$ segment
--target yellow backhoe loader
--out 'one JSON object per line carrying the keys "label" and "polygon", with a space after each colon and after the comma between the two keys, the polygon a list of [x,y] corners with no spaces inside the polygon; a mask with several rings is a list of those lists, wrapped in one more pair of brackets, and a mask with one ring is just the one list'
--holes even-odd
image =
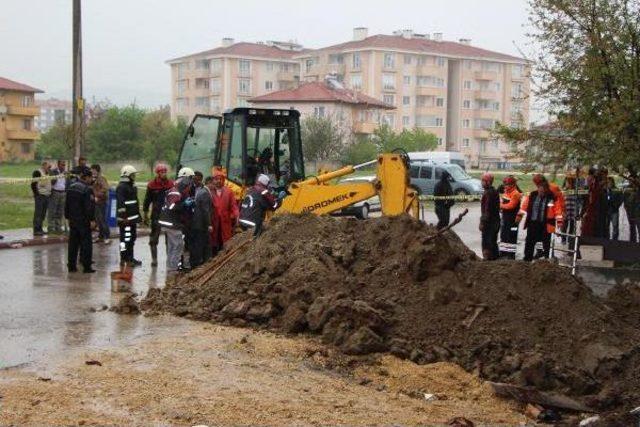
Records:
{"label": "yellow backhoe loader", "polygon": [[[238,199],[242,198],[246,189],[254,184],[256,177],[263,173],[269,175],[276,191],[285,191],[286,195],[276,213],[299,213],[328,214],[377,195],[380,199],[382,214],[392,216],[407,213],[418,218],[419,206],[418,193],[410,184],[408,157],[403,153],[386,153],[379,155],[377,159],[355,166],[347,166],[337,170],[313,176],[305,175],[300,126],[300,114],[297,110],[277,109],[236,108],[220,116],[196,115],[189,126],[180,153],[178,168],[187,166],[204,173],[218,169],[225,170],[228,184]],[[376,179],[372,182],[334,183],[337,179],[350,174],[361,168],[376,165]]]}

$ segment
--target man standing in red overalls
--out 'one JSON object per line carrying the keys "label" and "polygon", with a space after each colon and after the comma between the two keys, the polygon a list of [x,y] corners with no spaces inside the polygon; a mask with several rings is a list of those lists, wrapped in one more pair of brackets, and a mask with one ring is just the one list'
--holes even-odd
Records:
{"label": "man standing in red overalls", "polygon": [[224,243],[228,241],[233,235],[233,230],[237,222],[239,215],[239,209],[233,193],[229,188],[225,186],[225,176],[223,172],[218,170],[214,172],[213,178],[212,205],[213,203],[212,218],[212,226],[211,239],[214,255],[223,248]]}

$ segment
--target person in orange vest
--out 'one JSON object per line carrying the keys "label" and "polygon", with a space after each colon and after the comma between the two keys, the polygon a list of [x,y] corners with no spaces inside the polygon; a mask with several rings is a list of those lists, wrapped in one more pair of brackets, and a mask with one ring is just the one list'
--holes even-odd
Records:
{"label": "person in orange vest", "polygon": [[516,218],[520,208],[521,203],[522,193],[518,191],[515,178],[510,175],[503,179],[502,191],[500,195],[500,208],[502,215],[501,221],[499,249],[501,258],[515,259],[517,249],[518,225]]}
{"label": "person in orange vest", "polygon": [[554,197],[554,203],[556,207],[556,221],[561,223],[565,222],[564,221],[566,206],[566,202],[564,194],[560,187],[556,184],[547,180],[542,174],[535,174],[533,177],[533,183],[537,186],[543,182],[547,182],[550,190]]}
{"label": "person in orange vest", "polygon": [[542,178],[542,180],[538,179],[537,190],[531,192],[523,201],[519,212],[516,219],[518,224],[526,213],[526,220],[523,228],[527,230],[525,243],[524,260],[529,261],[533,260],[536,243],[541,242],[543,247],[542,255],[546,258],[549,256],[551,236],[555,231],[556,223],[561,228],[563,220],[557,221],[559,214],[559,208],[556,202],[556,199],[546,179]]}

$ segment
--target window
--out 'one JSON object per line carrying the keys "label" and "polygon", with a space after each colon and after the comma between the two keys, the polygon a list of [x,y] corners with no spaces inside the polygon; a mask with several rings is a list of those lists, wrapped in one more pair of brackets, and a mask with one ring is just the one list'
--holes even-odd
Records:
{"label": "window", "polygon": [[403,77],[403,84],[406,86],[410,86],[411,84],[411,76],[406,75],[404,76]]}
{"label": "window", "polygon": [[496,101],[489,100],[483,99],[478,99],[476,100],[475,101],[475,107],[476,109],[487,110],[499,111],[500,107],[500,103]]}
{"label": "window", "polygon": [[394,99],[394,95],[383,95],[383,102],[386,104],[391,105],[395,105]]}
{"label": "window", "polygon": [[492,144],[493,148],[496,148],[497,149],[499,145],[499,141],[497,140],[492,140]]}
{"label": "window", "polygon": [[416,80],[416,84],[419,86],[434,87],[443,87],[445,86],[444,79],[439,77],[433,76],[417,76]]}
{"label": "window", "polygon": [[220,98],[218,97],[211,97],[210,100],[210,110],[213,112],[219,112],[220,110]]}
{"label": "window", "polygon": [[250,60],[240,59],[238,63],[239,65],[239,74],[242,76],[246,76],[250,75],[251,69],[251,62]]}
{"label": "window", "polygon": [[410,177],[413,178],[418,178],[419,176],[420,167],[416,165],[411,165],[410,168]]}
{"label": "window", "polygon": [[317,117],[324,117],[325,115],[325,107],[323,106],[316,106],[318,107],[314,107],[314,116]]}
{"label": "window", "polygon": [[265,81],[265,90],[272,90],[273,88],[273,82],[271,81]]}
{"label": "window", "polygon": [[411,97],[409,96],[403,96],[403,105],[407,106],[411,104]]}
{"label": "window", "polygon": [[437,98],[436,101],[436,107],[443,107],[444,105],[444,98]]}
{"label": "window", "polygon": [[446,64],[446,59],[442,57],[436,57],[436,58],[435,62],[438,67],[444,67]]}
{"label": "window", "polygon": [[522,78],[524,75],[525,70],[523,65],[521,64],[515,64],[513,65],[512,66],[512,77],[515,78]]}
{"label": "window", "polygon": [[417,64],[419,65],[423,65],[427,64],[429,56],[418,56],[417,60]]}
{"label": "window", "polygon": [[469,70],[473,69],[474,67],[474,62],[471,60],[464,60],[464,67]]}
{"label": "window", "polygon": [[407,65],[411,65],[413,61],[413,56],[408,54],[405,54],[404,57],[404,64]]}
{"label": "window", "polygon": [[395,75],[393,74],[383,74],[382,76],[383,86],[383,90],[395,90]]}
{"label": "window", "polygon": [[409,127],[410,125],[410,117],[408,116],[403,116],[402,119],[402,123],[403,127]]}
{"label": "window", "polygon": [[362,88],[362,75],[360,74],[352,74],[350,77],[350,85],[352,89],[357,90],[361,90]]}
{"label": "window", "polygon": [[443,124],[443,119],[439,117],[433,116],[425,116],[419,115],[417,116],[416,117],[416,123],[415,123],[417,127],[441,127]]}
{"label": "window", "polygon": [[491,129],[494,127],[495,121],[494,119],[475,119],[474,122],[474,128],[477,129]]}
{"label": "window", "polygon": [[436,118],[435,121],[435,126],[440,127],[444,126],[443,125],[443,119],[441,118]]}
{"label": "window", "polygon": [[189,106],[189,102],[188,98],[177,98],[176,101],[176,108],[178,112],[182,112]]}
{"label": "window", "polygon": [[522,83],[518,82],[513,82],[512,85],[511,90],[511,94],[512,98],[524,98],[524,87]]}
{"label": "window", "polygon": [[465,90],[471,90],[472,88],[472,82],[468,80],[465,80],[463,84],[464,91]]}
{"label": "window", "polygon": [[463,100],[463,108],[466,109],[470,109],[471,107],[471,100]]}
{"label": "window", "polygon": [[29,154],[31,151],[31,145],[32,144],[23,142],[23,143],[20,144],[22,154]]}
{"label": "window", "polygon": [[184,92],[188,89],[189,85],[189,81],[187,80],[181,80],[177,82],[177,93],[179,96],[184,95]]}
{"label": "window", "polygon": [[355,69],[360,69],[361,65],[361,57],[359,52],[356,52],[352,54],[352,68]]}
{"label": "window", "polygon": [[33,97],[31,96],[23,96],[21,99],[21,106],[24,107],[28,107],[32,105],[33,103]]}
{"label": "window", "polygon": [[482,69],[483,71],[494,72],[500,72],[501,70],[501,65],[500,63],[490,62],[482,62]]}
{"label": "window", "polygon": [[248,79],[238,79],[238,93],[243,94],[249,94],[250,92],[250,80]]}
{"label": "window", "polygon": [[315,62],[313,58],[309,59],[308,58],[305,62],[305,69],[307,73],[311,71],[314,66]]}
{"label": "window", "polygon": [[384,68],[388,69],[392,69],[395,68],[395,55],[392,53],[385,53],[384,56],[384,60],[383,64]]}
{"label": "window", "polygon": [[391,127],[394,127],[395,117],[393,114],[385,114],[382,118],[382,123],[387,125]]}
{"label": "window", "polygon": [[471,124],[471,123],[470,119],[463,119],[462,122],[462,127],[465,128],[470,128]]}
{"label": "window", "polygon": [[237,103],[237,107],[247,107],[248,105],[247,99],[245,98],[238,97],[236,103]]}
{"label": "window", "polygon": [[205,78],[197,78],[195,81],[195,85],[196,89],[208,89],[209,87],[209,79]]}
{"label": "window", "polygon": [[265,65],[265,70],[269,72],[274,70],[274,63],[272,62],[266,62]]}
{"label": "window", "polygon": [[285,72],[289,72],[290,70],[290,65],[292,64],[284,63],[280,63],[279,66],[279,70]]}
{"label": "window", "polygon": [[32,126],[32,120],[30,119],[23,119],[22,124],[23,129],[28,131],[31,130]]}
{"label": "window", "polygon": [[208,97],[196,97],[195,100],[195,106],[199,107],[203,107],[208,106],[209,102]]}
{"label": "window", "polygon": [[470,146],[470,142],[469,138],[463,138],[462,142],[462,146],[466,148],[468,148]]}
{"label": "window", "polygon": [[207,59],[202,59],[198,60],[195,60],[195,69],[198,70],[208,70],[210,67],[210,61]]}
{"label": "window", "polygon": [[486,151],[486,140],[480,140],[480,147],[479,149],[481,153],[487,152]]}
{"label": "window", "polygon": [[423,166],[420,170],[420,178],[425,179],[431,179],[432,177],[432,167],[430,166]]}
{"label": "window", "polygon": [[218,71],[222,69],[222,59],[212,59],[210,62],[210,69]]}
{"label": "window", "polygon": [[442,146],[443,144],[443,138],[437,138],[437,140],[438,146]]}
{"label": "window", "polygon": [[344,60],[344,58],[342,54],[329,54],[328,59],[328,63],[331,64],[343,64]]}
{"label": "window", "polygon": [[215,79],[211,79],[210,84],[210,89],[211,93],[215,94],[219,94],[221,89],[221,83],[220,79],[216,78]]}
{"label": "window", "polygon": [[182,79],[183,78],[185,73],[189,68],[189,63],[187,62],[183,62],[185,63],[180,63],[176,65],[177,71],[177,77],[178,79]]}

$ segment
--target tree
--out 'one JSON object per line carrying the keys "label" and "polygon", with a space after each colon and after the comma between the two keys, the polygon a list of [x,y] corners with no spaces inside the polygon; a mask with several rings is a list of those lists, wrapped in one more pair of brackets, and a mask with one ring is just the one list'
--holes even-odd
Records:
{"label": "tree", "polygon": [[319,117],[311,116],[304,119],[301,124],[302,134],[303,152],[305,160],[318,162],[327,161],[333,161],[338,159],[342,151],[347,138],[346,131],[340,122],[332,117]]}
{"label": "tree", "polygon": [[145,111],[134,105],[124,107],[113,106],[109,108],[93,121],[89,123],[86,134],[88,153],[92,158],[101,161],[113,161],[129,159],[134,160],[143,158],[143,136],[141,130],[142,122],[145,116]]}
{"label": "tree", "polygon": [[342,157],[342,162],[345,164],[355,165],[376,159],[378,152],[378,148],[369,138],[358,138],[354,143],[349,145],[343,150]]}
{"label": "tree", "polygon": [[[540,85],[534,94],[545,103],[552,118],[551,125],[528,130],[499,125],[497,134],[517,144],[521,153],[527,155],[530,160],[558,164],[602,164],[622,173],[640,164],[640,53],[640,0],[530,0],[530,18],[534,31],[530,36],[535,44],[540,47],[536,60],[536,72]],[[529,150],[534,144],[537,150]]]}
{"label": "tree", "polygon": [[143,139],[143,158],[149,167],[153,168],[156,163],[160,161],[166,162],[170,166],[176,165],[180,148],[186,129],[186,123],[180,119],[176,124],[171,121],[169,107],[162,108],[149,112],[143,118],[140,131]]}
{"label": "tree", "polygon": [[63,159],[71,159],[73,156],[73,140],[72,127],[61,123],[57,123],[47,131],[41,134],[41,138],[36,147],[36,157],[40,158]]}
{"label": "tree", "polygon": [[405,129],[400,132],[395,132],[392,128],[387,125],[383,125],[374,131],[373,140],[379,152],[391,152],[396,149],[401,149],[407,152],[424,151],[429,151],[437,148],[437,138],[434,134],[426,132],[418,128],[411,130]]}

